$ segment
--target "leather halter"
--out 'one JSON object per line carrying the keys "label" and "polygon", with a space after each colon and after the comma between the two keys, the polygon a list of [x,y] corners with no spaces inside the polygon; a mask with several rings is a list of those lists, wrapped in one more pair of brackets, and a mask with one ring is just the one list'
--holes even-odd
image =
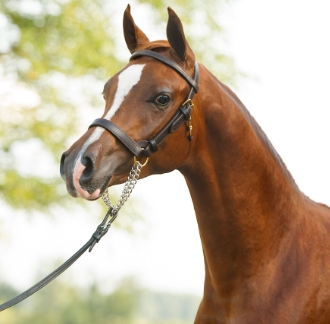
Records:
{"label": "leather halter", "polygon": [[[122,144],[135,156],[139,157],[143,154],[146,158],[158,150],[158,146],[164,141],[169,134],[177,130],[185,121],[189,121],[193,109],[192,99],[194,95],[198,90],[199,66],[196,60],[194,67],[194,75],[192,79],[181,67],[181,66],[164,56],[156,52],[149,50],[143,50],[135,52],[131,57],[130,60],[132,60],[142,56],[148,56],[162,62],[173,69],[184,78],[191,87],[189,92],[184,102],[177,111],[175,115],[171,119],[156,136],[148,140],[141,140],[136,142],[128,135],[116,125],[107,119],[101,118],[96,119],[88,128],[99,126],[107,130],[123,143]],[[188,138],[191,140],[192,136]]]}
{"label": "leather halter", "polygon": [[[155,52],[146,50],[136,52],[131,56],[131,60],[141,56],[148,56],[156,59],[171,67],[183,77],[191,86],[190,90],[184,102],[172,118],[153,139],[136,142],[132,139],[123,131],[113,123],[105,119],[100,118],[95,120],[90,127],[100,126],[104,128],[114,135],[137,157],[142,154],[148,157],[157,150],[158,146],[169,134],[173,132],[185,121],[189,121],[192,111],[193,104],[191,102],[194,95],[198,90],[199,65],[195,61],[195,66],[194,77],[192,78],[177,64],[169,59]],[[101,224],[97,228],[87,243],[82,247],[70,258],[64,263],[50,274],[33,286],[21,294],[0,305],[0,312],[24,300],[48,284],[52,281],[72,265],[88,248],[90,253],[95,244],[99,242],[102,237],[107,233],[112,223],[117,218],[117,213],[113,214],[113,208],[110,208]]]}

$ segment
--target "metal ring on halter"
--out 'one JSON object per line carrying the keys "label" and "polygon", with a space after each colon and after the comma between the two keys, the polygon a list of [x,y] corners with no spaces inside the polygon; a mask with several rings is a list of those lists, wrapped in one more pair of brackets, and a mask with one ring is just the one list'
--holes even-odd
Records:
{"label": "metal ring on halter", "polygon": [[149,157],[147,157],[145,162],[143,163],[145,164],[141,164],[137,159],[135,155],[134,158],[134,164],[139,163],[140,167],[142,167],[146,166],[149,160]]}

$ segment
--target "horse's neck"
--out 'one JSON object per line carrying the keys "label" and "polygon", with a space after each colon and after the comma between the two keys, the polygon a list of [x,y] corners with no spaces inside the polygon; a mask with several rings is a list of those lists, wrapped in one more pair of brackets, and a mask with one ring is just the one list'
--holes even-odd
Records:
{"label": "horse's neck", "polygon": [[193,119],[195,134],[190,155],[181,171],[185,177],[191,194],[195,209],[206,262],[211,276],[215,274],[224,289],[231,289],[239,280],[254,274],[258,266],[276,253],[290,223],[296,216],[295,207],[302,196],[288,171],[262,131],[237,98],[229,89],[217,82],[211,74],[203,68],[201,69],[200,92],[197,98]]}

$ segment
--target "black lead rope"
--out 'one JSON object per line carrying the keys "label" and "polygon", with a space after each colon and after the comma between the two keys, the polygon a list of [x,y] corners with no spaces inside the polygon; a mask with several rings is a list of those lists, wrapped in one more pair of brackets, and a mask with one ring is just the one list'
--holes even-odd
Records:
{"label": "black lead rope", "polygon": [[7,309],[20,302],[32,295],[42,288],[47,285],[51,282],[66,270],[85,253],[88,248],[90,253],[93,248],[108,231],[112,223],[117,217],[117,212],[112,214],[113,209],[111,207],[106,214],[103,220],[91,237],[87,243],[83,246],[63,264],[36,284],[24,292],[10,300],[0,305],[0,311]]}

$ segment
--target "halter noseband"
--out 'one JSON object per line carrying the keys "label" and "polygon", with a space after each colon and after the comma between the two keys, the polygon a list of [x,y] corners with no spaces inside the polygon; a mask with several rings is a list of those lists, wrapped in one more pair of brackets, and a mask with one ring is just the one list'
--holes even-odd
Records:
{"label": "halter noseband", "polygon": [[[158,146],[163,142],[168,135],[176,130],[186,121],[190,121],[193,106],[192,101],[193,96],[198,90],[199,66],[196,60],[194,67],[195,69],[193,79],[181,68],[181,66],[159,53],[148,50],[142,50],[136,52],[131,56],[130,60],[143,56],[148,56],[160,61],[173,69],[184,78],[191,87],[186,99],[171,119],[156,136],[148,140],[143,140],[136,142],[121,129],[109,120],[101,118],[96,119],[89,127],[89,128],[98,126],[104,128],[120,140],[122,143],[134,156],[139,157],[143,154],[146,158],[158,150]],[[188,138],[192,139],[191,133]]]}

